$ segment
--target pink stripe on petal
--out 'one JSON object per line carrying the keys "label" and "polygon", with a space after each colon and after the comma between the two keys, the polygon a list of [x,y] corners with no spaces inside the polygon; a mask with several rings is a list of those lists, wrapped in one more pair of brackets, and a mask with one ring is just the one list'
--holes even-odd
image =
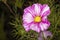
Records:
{"label": "pink stripe on petal", "polygon": [[42,16],[48,16],[50,14],[50,10],[46,10],[48,11],[44,12]]}
{"label": "pink stripe on petal", "polygon": [[37,3],[38,4],[34,4],[33,3],[32,8],[34,11],[36,15],[40,15],[42,5]]}
{"label": "pink stripe on petal", "polygon": [[31,23],[34,19],[30,13],[27,13],[23,15],[23,21],[28,22],[26,23]]}
{"label": "pink stripe on petal", "polygon": [[24,9],[25,14],[27,12],[32,13],[31,8],[31,6],[30,6]]}
{"label": "pink stripe on petal", "polygon": [[25,9],[24,10],[25,15],[26,13],[30,13],[33,17],[35,16],[35,12],[33,11],[32,6],[30,6]]}
{"label": "pink stripe on petal", "polygon": [[48,21],[44,22],[41,22],[39,25],[42,31],[47,30],[49,28],[50,24],[50,22]]}
{"label": "pink stripe on petal", "polygon": [[41,30],[44,30],[44,26],[43,28],[42,23],[39,24]]}
{"label": "pink stripe on petal", "polygon": [[23,26],[27,32],[30,30],[29,24],[28,26],[27,23],[24,23]]}
{"label": "pink stripe on petal", "polygon": [[42,8],[41,16],[46,15],[46,16],[50,14],[50,9],[48,5],[46,4],[44,4]]}
{"label": "pink stripe on petal", "polygon": [[43,16],[45,17],[42,17],[42,21],[46,21],[47,20],[47,16]]}
{"label": "pink stripe on petal", "polygon": [[30,30],[31,29],[39,33],[40,31],[40,29],[37,24],[32,23],[30,26]]}

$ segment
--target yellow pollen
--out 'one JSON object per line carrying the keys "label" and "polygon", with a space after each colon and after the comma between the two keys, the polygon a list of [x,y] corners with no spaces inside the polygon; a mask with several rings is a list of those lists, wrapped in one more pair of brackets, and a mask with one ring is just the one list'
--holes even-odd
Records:
{"label": "yellow pollen", "polygon": [[41,17],[39,16],[37,16],[34,18],[34,22],[41,22]]}

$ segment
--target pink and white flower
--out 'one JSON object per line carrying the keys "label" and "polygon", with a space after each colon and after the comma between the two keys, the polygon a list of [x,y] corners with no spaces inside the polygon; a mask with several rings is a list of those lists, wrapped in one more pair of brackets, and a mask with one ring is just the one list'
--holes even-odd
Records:
{"label": "pink and white flower", "polygon": [[42,31],[44,32],[40,32],[39,35],[38,40],[44,40],[42,39],[48,40],[48,37],[51,38],[53,37],[52,33],[49,31]]}
{"label": "pink and white flower", "polygon": [[50,23],[47,18],[47,17],[50,13],[50,9],[48,5],[47,4],[43,4],[43,5],[36,3],[38,4],[33,4],[33,5],[28,7],[24,9],[23,20],[23,27],[24,27],[26,31],[33,30],[39,33],[41,31],[47,30],[49,28],[50,24]]}

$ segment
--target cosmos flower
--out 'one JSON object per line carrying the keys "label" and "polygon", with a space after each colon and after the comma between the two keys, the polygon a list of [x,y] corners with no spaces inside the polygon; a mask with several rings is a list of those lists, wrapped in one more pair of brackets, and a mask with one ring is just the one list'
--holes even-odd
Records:
{"label": "cosmos flower", "polygon": [[49,31],[44,31],[40,33],[39,34],[38,40],[44,40],[44,39],[48,40],[48,37],[51,38],[53,37],[52,33]]}
{"label": "cosmos flower", "polygon": [[40,5],[42,4],[35,3],[37,4],[33,4],[33,5],[28,7],[24,9],[23,20],[23,27],[24,27],[26,31],[33,30],[39,33],[41,31],[47,30],[49,28],[50,24],[50,23],[47,18],[47,17],[50,13],[50,9],[48,5],[46,4]]}

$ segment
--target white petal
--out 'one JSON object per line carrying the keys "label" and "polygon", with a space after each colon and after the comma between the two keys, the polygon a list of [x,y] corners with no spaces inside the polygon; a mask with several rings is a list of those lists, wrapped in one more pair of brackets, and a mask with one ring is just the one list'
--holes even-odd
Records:
{"label": "white petal", "polygon": [[41,6],[43,5],[40,4],[33,4],[35,5],[31,7],[33,7],[36,14],[36,15],[40,15],[41,10]]}
{"label": "white petal", "polygon": [[45,11],[49,10],[49,8],[46,4],[46,6],[43,10],[42,13],[47,12]]}
{"label": "white petal", "polygon": [[50,23],[48,22],[41,22],[39,25],[42,31],[47,30],[50,25]]}
{"label": "white petal", "polygon": [[28,22],[26,23],[31,23],[33,20],[33,18],[31,14],[29,13],[27,13],[23,15],[23,21]]}
{"label": "white petal", "polygon": [[30,25],[30,29],[31,29],[37,32],[40,32],[40,27],[39,29],[38,25],[33,23],[33,24]]}
{"label": "white petal", "polygon": [[42,10],[41,14],[39,15],[44,16],[48,16],[50,13],[50,9],[48,5],[46,4],[44,4]]}
{"label": "white petal", "polygon": [[27,26],[27,23],[24,23],[23,26],[27,32],[28,31],[30,30],[29,23]]}

